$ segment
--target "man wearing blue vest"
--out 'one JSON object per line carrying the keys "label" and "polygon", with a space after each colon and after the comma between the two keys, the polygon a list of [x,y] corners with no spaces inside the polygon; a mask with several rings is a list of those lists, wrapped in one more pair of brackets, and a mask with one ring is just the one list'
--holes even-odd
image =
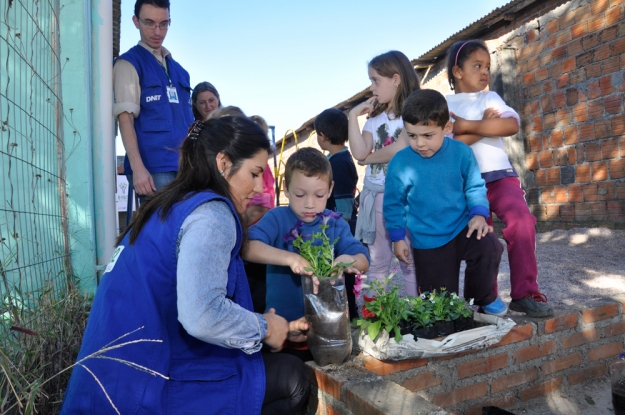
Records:
{"label": "man wearing blue vest", "polygon": [[162,45],[171,21],[169,14],[170,0],[136,0],[133,21],[140,33],[140,43],[116,59],[114,66],[114,85],[115,101],[113,111],[118,120],[123,143],[126,151],[124,170],[129,182],[141,200],[168,183],[176,176],[178,169],[178,148],[186,135],[188,128],[193,121],[192,109],[190,98],[191,91],[189,74],[182,66],[172,59],[170,52]]}

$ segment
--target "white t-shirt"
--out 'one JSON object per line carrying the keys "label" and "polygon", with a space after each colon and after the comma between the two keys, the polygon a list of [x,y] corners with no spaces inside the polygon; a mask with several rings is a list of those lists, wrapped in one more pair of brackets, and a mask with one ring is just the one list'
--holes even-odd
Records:
{"label": "white t-shirt", "polygon": [[[501,118],[515,118],[520,125],[520,119],[515,110],[508,106],[496,92],[492,91],[486,92],[482,91],[474,93],[460,93],[449,95],[446,97],[450,111],[459,116],[468,120],[482,120],[484,111],[489,108],[494,108],[499,111]],[[512,169],[510,162],[507,155],[504,150],[504,145],[501,137],[485,137],[471,146],[477,160],[481,173],[485,173],[493,171]]]}
{"label": "white t-shirt", "polygon": [[[390,119],[386,111],[380,114],[367,120],[363,128],[363,132],[368,130],[373,136],[373,150],[376,151],[398,140],[399,135],[404,127],[401,116],[399,117]],[[387,170],[387,163],[383,164],[371,164],[366,167],[365,179],[376,185],[384,185],[385,181],[385,177]]]}

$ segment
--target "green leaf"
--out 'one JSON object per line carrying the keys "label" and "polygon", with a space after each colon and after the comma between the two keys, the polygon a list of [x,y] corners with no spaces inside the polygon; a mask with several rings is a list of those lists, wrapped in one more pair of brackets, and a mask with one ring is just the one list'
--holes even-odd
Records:
{"label": "green leaf", "polygon": [[381,321],[377,321],[377,322],[371,324],[368,328],[368,334],[372,341],[375,341],[375,339],[379,333],[381,328]]}

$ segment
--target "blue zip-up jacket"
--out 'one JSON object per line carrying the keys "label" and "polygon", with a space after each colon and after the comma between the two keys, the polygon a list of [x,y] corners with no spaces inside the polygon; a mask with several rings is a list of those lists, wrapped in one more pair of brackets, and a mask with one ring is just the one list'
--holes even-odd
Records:
{"label": "blue zip-up jacket", "polygon": [[[168,55],[166,59],[169,75],[149,51],[140,45],[136,45],[118,58],[128,61],[134,66],[138,74],[141,88],[140,107],[140,115],[134,119],[134,123],[140,155],[146,169],[151,173],[178,171],[178,149],[187,134],[189,127],[194,120],[192,112],[190,78],[186,70]],[[167,89],[170,85],[174,86],[178,95],[178,103],[170,103],[167,93]],[[133,174],[127,156],[124,161],[124,174]]]}
{"label": "blue zip-up jacket", "polygon": [[[103,348],[144,339],[150,340],[133,343],[108,351],[102,355],[139,365],[169,377],[165,379],[110,359],[89,358],[74,367],[61,414],[108,414],[114,412],[104,393],[93,376],[98,379],[121,414],[260,414],[265,394],[265,372],[261,353],[247,354],[237,349],[228,349],[201,341],[187,334],[178,320],[176,284],[176,262],[177,238],[185,218],[201,204],[215,199],[226,201],[236,219],[235,210],[229,201],[208,191],[194,194],[173,207],[165,221],[161,222],[157,211],[147,222],[133,245],[129,245],[129,235],[125,237],[114,254],[96,294],[78,358],[79,361]],[[239,253],[242,237],[242,228],[237,218],[237,242],[230,256],[226,296],[247,310],[252,310],[251,295]]]}

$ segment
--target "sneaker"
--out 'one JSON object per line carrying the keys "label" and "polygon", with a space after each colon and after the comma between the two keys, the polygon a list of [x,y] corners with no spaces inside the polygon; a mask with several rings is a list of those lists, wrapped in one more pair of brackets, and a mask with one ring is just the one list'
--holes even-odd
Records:
{"label": "sneaker", "polygon": [[547,296],[539,292],[535,292],[526,295],[525,297],[516,300],[512,300],[509,306],[511,310],[524,313],[529,317],[548,317],[553,315],[553,310],[547,303],[548,299]]}
{"label": "sneaker", "polygon": [[498,297],[494,301],[487,305],[481,307],[482,312],[486,314],[498,316],[504,316],[508,311],[505,303]]}

